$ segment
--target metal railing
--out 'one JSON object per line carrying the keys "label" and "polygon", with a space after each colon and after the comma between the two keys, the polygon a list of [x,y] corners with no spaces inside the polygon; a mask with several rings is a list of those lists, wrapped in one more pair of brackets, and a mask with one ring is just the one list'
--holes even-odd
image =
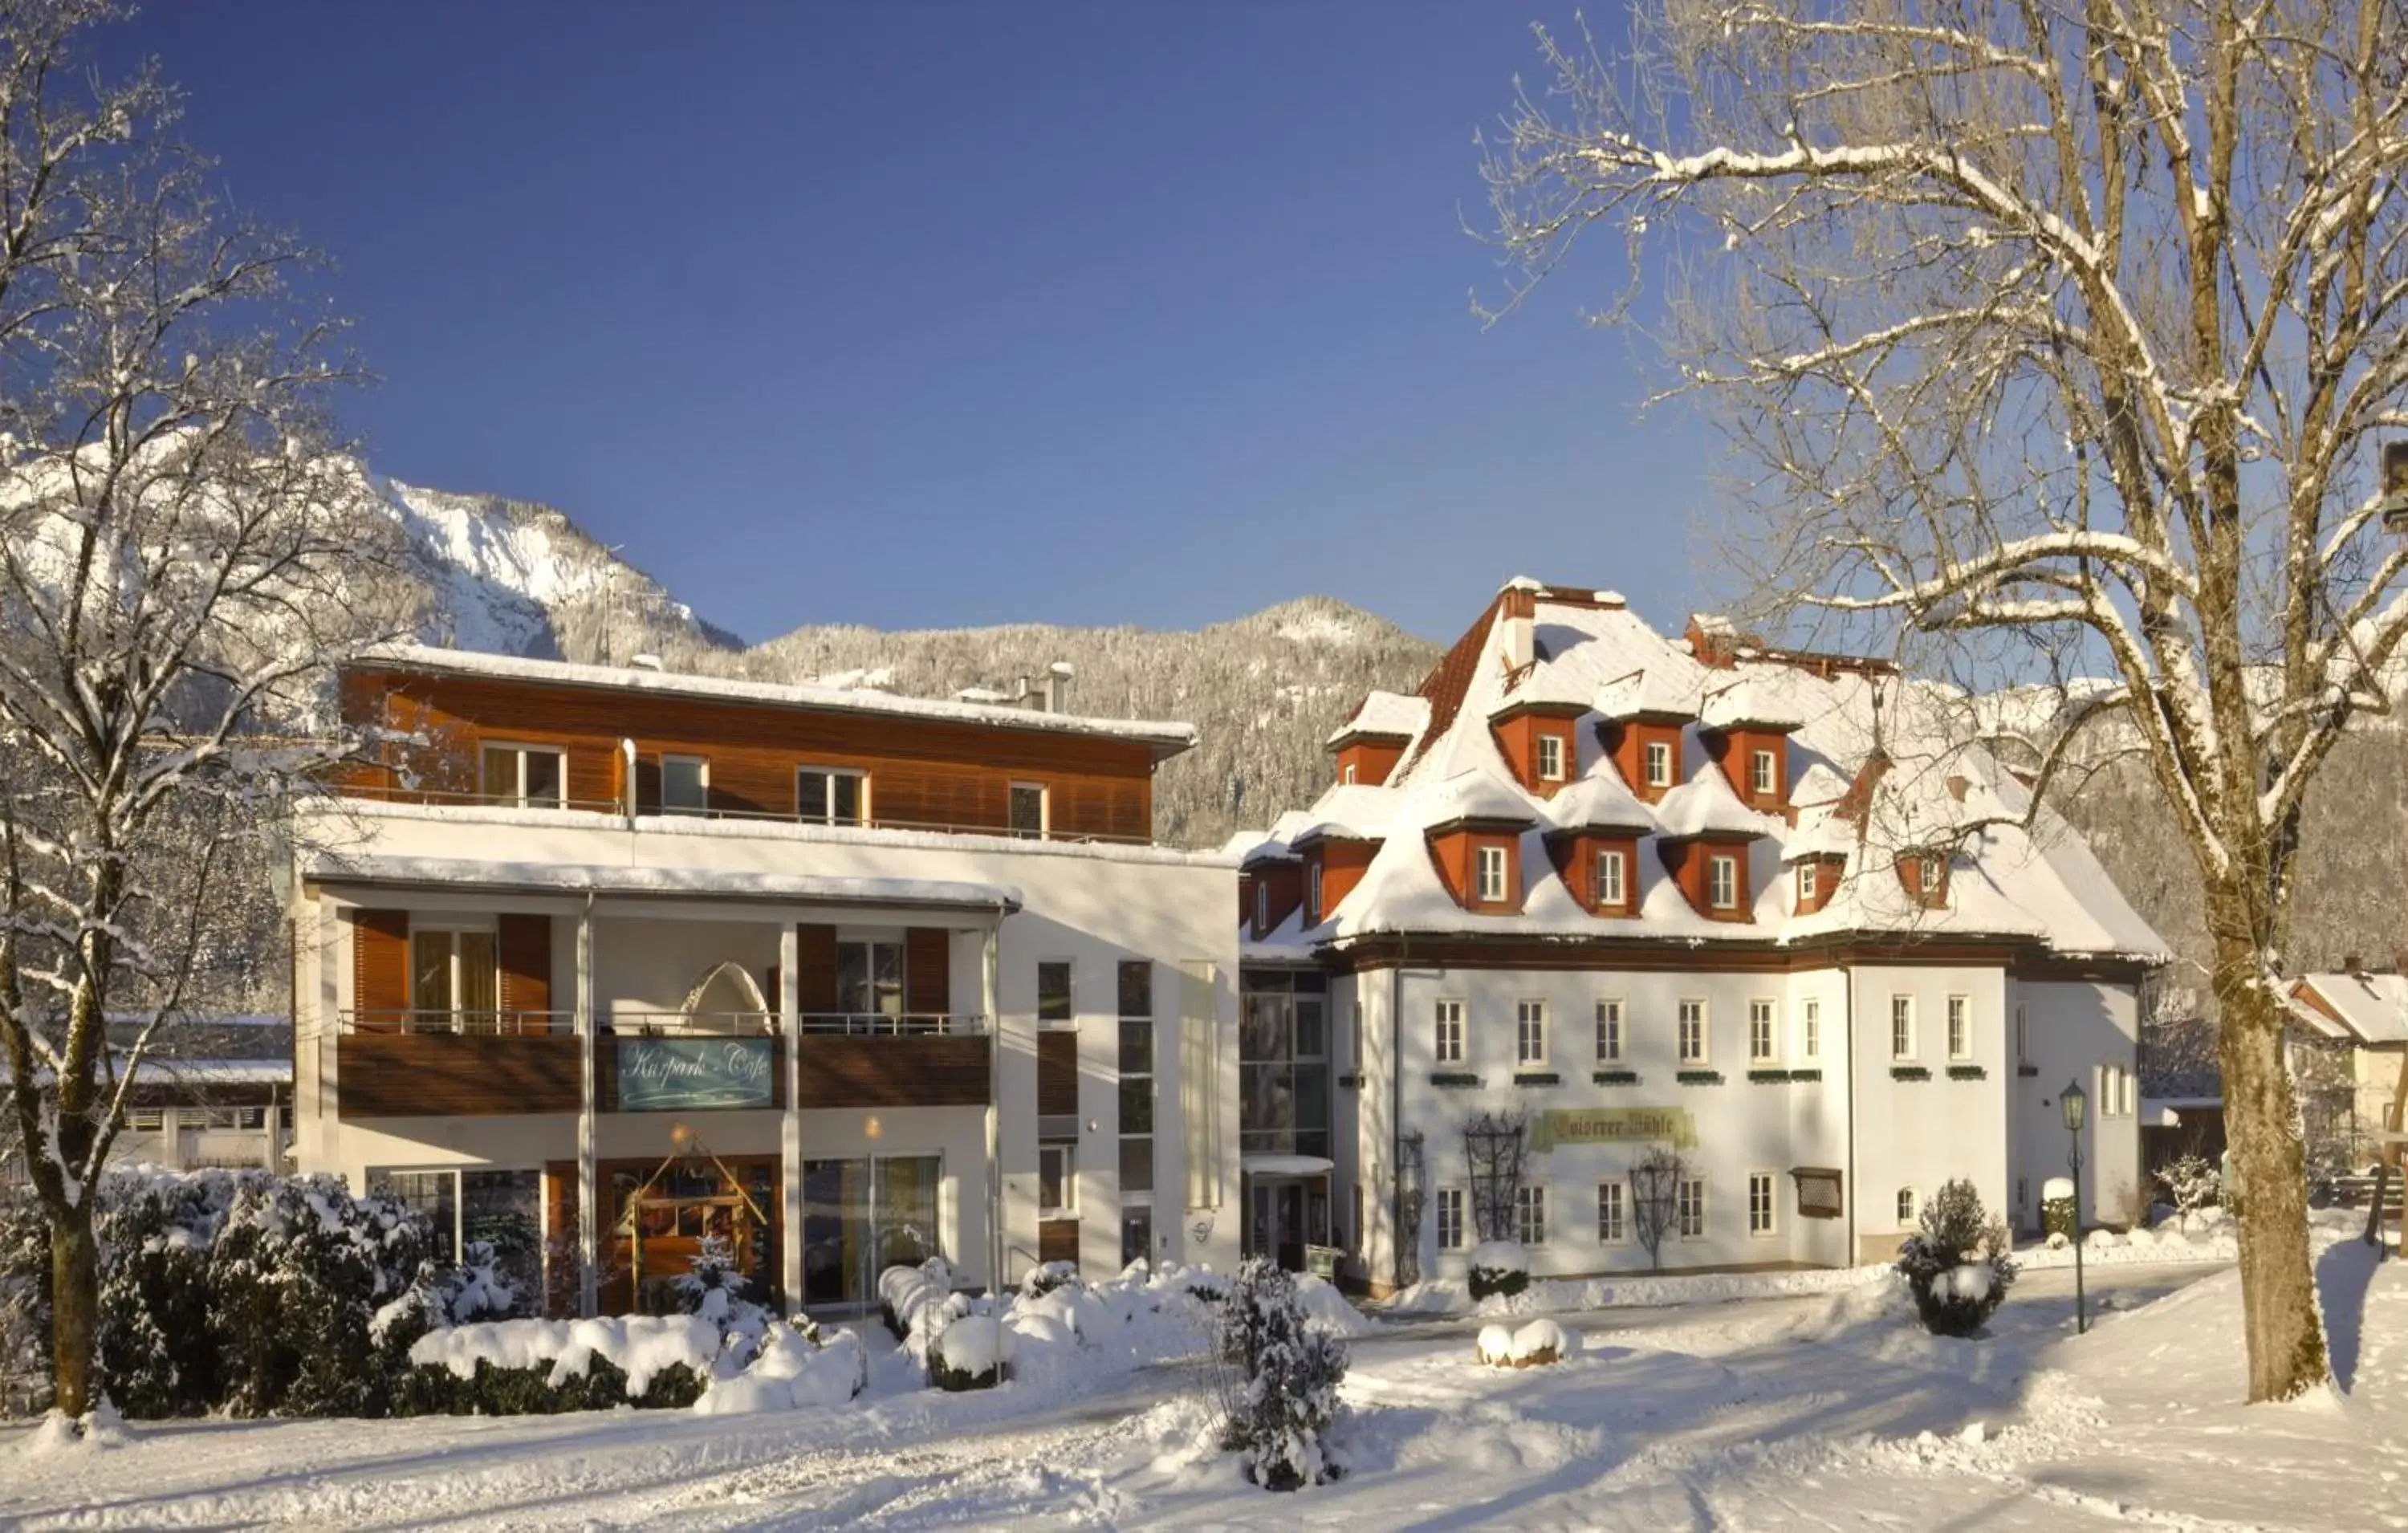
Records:
{"label": "metal railing", "polygon": [[523,797],[515,794],[497,794],[469,790],[453,790],[350,779],[337,781],[335,786],[339,795],[374,801],[437,807],[457,806],[555,809],[622,815],[625,807],[616,799],[576,799],[565,797]]}
{"label": "metal railing", "polygon": [[982,1035],[987,1031],[985,1016],[978,1014],[939,1013],[806,1013],[799,1019],[804,1036],[889,1037],[924,1037]]}
{"label": "metal railing", "polygon": [[340,1033],[429,1034],[524,1036],[567,1035],[574,1032],[574,1013],[569,1011],[512,1010],[344,1010],[337,1014]]}
{"label": "metal railing", "polygon": [[725,1012],[696,1012],[652,1010],[597,1010],[595,1018],[597,1034],[621,1038],[773,1037],[780,1032],[780,1018],[776,1012],[746,1011]]}
{"label": "metal railing", "polygon": [[[343,1033],[476,1036],[570,1036],[575,1030],[573,1011],[390,1010],[337,1012],[338,1030]],[[659,1010],[596,1010],[596,1035],[620,1038],[776,1037],[782,1031],[780,1014],[768,1011],[707,1012]],[[956,1013],[813,1012],[799,1018],[804,1036],[903,1038],[984,1035],[988,1021],[982,1014]]]}

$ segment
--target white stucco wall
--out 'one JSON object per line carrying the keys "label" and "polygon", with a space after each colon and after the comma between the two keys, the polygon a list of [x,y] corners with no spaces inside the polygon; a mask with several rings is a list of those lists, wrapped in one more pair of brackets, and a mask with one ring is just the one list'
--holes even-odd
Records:
{"label": "white stucco wall", "polygon": [[2023,1007],[2025,1047],[2033,1074],[2014,1074],[2013,1177],[2024,1183],[2027,1205],[2014,1215],[2025,1227],[2037,1227],[2042,1187],[2047,1178],[2067,1176],[2070,1138],[2062,1125],[2058,1096],[2068,1082],[2077,1082],[2091,1098],[2083,1145],[2085,1164],[2080,1194],[2083,1221],[2121,1222],[2126,1191],[2140,1189],[2139,1116],[2100,1100],[2100,1066],[2112,1065],[2137,1076],[2138,1001],[2132,987],[2098,981],[2018,981],[2012,987],[2013,1004]]}

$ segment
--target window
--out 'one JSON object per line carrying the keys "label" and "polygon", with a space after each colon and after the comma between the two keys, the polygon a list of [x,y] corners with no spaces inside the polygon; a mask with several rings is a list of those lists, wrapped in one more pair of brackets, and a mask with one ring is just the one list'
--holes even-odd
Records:
{"label": "window", "polygon": [[1143,960],[1122,961],[1118,969],[1119,1014],[1119,1073],[1120,1186],[1125,1200],[1130,1194],[1151,1194],[1154,1186],[1154,1028],[1153,1000],[1153,964]]}
{"label": "window", "polygon": [[1357,767],[1355,764],[1350,762],[1342,768],[1341,781],[1345,785],[1354,785],[1357,781]]}
{"label": "window", "polygon": [[1305,924],[1310,925],[1318,924],[1322,918],[1324,865],[1317,856],[1307,864],[1307,911]]}
{"label": "window", "polygon": [[661,809],[666,814],[700,814],[708,810],[709,765],[706,758],[688,755],[664,755],[661,760]]}
{"label": "window", "polygon": [[202,1120],[201,1126],[207,1130],[233,1130],[242,1126],[240,1109],[229,1107],[210,1107],[203,1110],[200,1115]]}
{"label": "window", "polygon": [[1124,1208],[1122,1214],[1123,1247],[1122,1259],[1124,1268],[1136,1260],[1151,1257],[1153,1241],[1152,1210],[1150,1205]]}
{"label": "window", "polygon": [[1756,750],[1752,752],[1750,763],[1750,781],[1752,792],[1758,796],[1774,795],[1778,791],[1776,757],[1774,752],[1768,750]]}
{"label": "window", "polygon": [[1626,1188],[1621,1182],[1604,1182],[1598,1184],[1598,1237],[1600,1244],[1614,1244],[1624,1242],[1627,1237]]}
{"label": "window", "polygon": [[132,1130],[143,1132],[158,1132],[164,1129],[164,1109],[157,1107],[137,1107],[130,1110],[128,1125]]}
{"label": "window", "polygon": [[1713,853],[1708,859],[1708,895],[1710,907],[1716,910],[1727,910],[1737,907],[1737,857],[1727,853]]}
{"label": "window", "polygon": [[496,1017],[499,975],[494,931],[412,927],[412,1024],[448,1030],[493,1030]]}
{"label": "window", "polygon": [[1626,854],[1621,849],[1608,849],[1598,852],[1597,874],[1597,898],[1599,905],[1619,907],[1626,903]]}
{"label": "window", "polygon": [[1813,905],[1818,895],[1818,865],[1813,860],[1799,862],[1796,869],[1796,903],[1802,911]]}
{"label": "window", "polygon": [[838,943],[836,953],[836,973],[838,1011],[853,1019],[901,1018],[905,1000],[903,947],[897,942],[851,941]]}
{"label": "window", "polygon": [[1624,1054],[1624,1002],[1619,999],[1604,999],[1596,1004],[1596,1052],[1598,1063],[1620,1063]]}
{"label": "window", "polygon": [[1048,791],[1043,784],[1011,783],[1009,790],[1009,831],[1012,836],[1029,838],[1042,838],[1050,829]]}
{"label": "window", "polygon": [[1946,860],[1939,855],[1926,853],[1917,858],[1918,889],[1922,902],[1928,906],[1945,905],[1946,886]]}
{"label": "window", "polygon": [[486,802],[523,807],[562,808],[566,806],[564,754],[556,750],[487,744],[481,750],[482,796]]}
{"label": "window", "polygon": [[2100,1117],[2129,1116],[2133,1111],[2133,1079],[2130,1070],[2117,1065],[2107,1065],[2098,1067],[2093,1096],[2095,1113]]}
{"label": "window", "polygon": [[1545,1190],[1543,1186],[1525,1184],[1515,1188],[1515,1228],[1517,1240],[1525,1246],[1543,1245],[1546,1239]]}
{"label": "window", "polygon": [[1890,1000],[1890,1026],[1893,1059],[1911,1060],[1915,1056],[1915,1036],[1914,996],[1895,994]]}
{"label": "window", "polygon": [[1777,1058],[1775,1003],[1769,999],[1756,999],[1749,1002],[1749,1056],[1752,1063],[1771,1063]]}
{"label": "window", "polygon": [[1560,781],[1565,776],[1564,765],[1563,737],[1553,734],[1542,734],[1537,738],[1538,776],[1542,781]]}
{"label": "window", "polygon": [[1801,1002],[1801,1030],[1800,1046],[1802,1058],[1810,1061],[1819,1059],[1821,1028],[1820,1001],[1818,997],[1808,997]]}
{"label": "window", "polygon": [[[1239,1039],[1240,1153],[1329,1157],[1334,1108],[1327,977],[1318,971],[1297,972],[1282,969],[1241,969]],[[1326,1195],[1314,1194],[1325,1212],[1308,1216],[1315,1228],[1326,1217]]]}
{"label": "window", "polygon": [[1077,1208],[1076,1146],[1072,1143],[1040,1143],[1039,1163],[1039,1197],[1040,1217],[1059,1217],[1074,1215]]}
{"label": "window", "polygon": [[1460,1000],[1440,1000],[1436,1003],[1435,1017],[1434,1059],[1438,1064],[1460,1064],[1464,1057],[1464,1003]]}
{"label": "window", "polygon": [[1917,1223],[1919,1199],[1914,1189],[1911,1187],[1901,1187],[1896,1195],[1895,1208],[1897,1224],[1902,1228],[1913,1228]]}
{"label": "window", "polygon": [[1074,1024],[1072,966],[1068,960],[1040,961],[1038,965],[1038,1019],[1040,1024]]}
{"label": "window", "polygon": [[1476,896],[1481,902],[1495,903],[1507,899],[1507,851],[1501,845],[1482,845],[1476,850],[1477,863]]}
{"label": "window", "polygon": [[267,1109],[264,1106],[247,1106],[235,1109],[234,1127],[244,1130],[265,1130],[267,1125]]}
{"label": "window", "polygon": [[1970,996],[1952,995],[1945,999],[1948,1054],[1952,1060],[1970,1059],[1973,1053]]}
{"label": "window", "polygon": [[1435,1203],[1435,1225],[1438,1248],[1442,1251],[1458,1250],[1464,1246],[1464,1220],[1465,1194],[1463,1189],[1455,1187],[1437,1188]]}
{"label": "window", "polygon": [[1650,741],[1645,744],[1643,751],[1643,772],[1646,784],[1651,787],[1669,787],[1672,781],[1671,746],[1666,741]]}
{"label": "window", "polygon": [[1269,926],[1268,912],[1268,884],[1259,881],[1254,885],[1254,924],[1258,933],[1267,932]]}
{"label": "window", "polygon": [[861,825],[864,822],[865,776],[857,771],[829,768],[803,767],[796,771],[796,816],[801,822],[839,825]]}
{"label": "window", "polygon": [[1774,1174],[1770,1172],[1751,1172],[1748,1178],[1748,1225],[1751,1236],[1769,1236],[1776,1233],[1776,1182]]}
{"label": "window", "polygon": [[1702,1239],[1706,1231],[1706,1184],[1703,1178],[1683,1178],[1676,1185],[1676,1225],[1679,1238],[1685,1239]]}
{"label": "window", "polygon": [[1684,1065],[1703,1065],[1709,1058],[1707,1008],[1704,999],[1682,999],[1678,1004],[1677,1024],[1677,1053],[1679,1062]]}
{"label": "window", "polygon": [[1524,1066],[1543,1065],[1547,1058],[1547,1009],[1544,1000],[1524,1000],[1517,1003],[1516,1031],[1517,1063]]}

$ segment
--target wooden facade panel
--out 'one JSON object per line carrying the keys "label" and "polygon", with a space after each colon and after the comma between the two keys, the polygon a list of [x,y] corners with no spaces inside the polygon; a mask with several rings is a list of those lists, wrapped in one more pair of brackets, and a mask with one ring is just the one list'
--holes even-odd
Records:
{"label": "wooden facade panel", "polygon": [[905,944],[905,1010],[915,1013],[944,1013],[952,1010],[950,961],[951,933],[943,928],[908,927]]}
{"label": "wooden facade panel", "polygon": [[541,1037],[356,1032],[337,1039],[337,1074],[340,1119],[405,1116],[487,1116],[578,1111],[580,1101],[580,1040],[573,1036]]}
{"label": "wooden facade panel", "polygon": [[798,926],[798,1010],[805,1014],[833,1013],[838,1010],[837,969],[837,927],[824,924],[803,924]]}
{"label": "wooden facade panel", "polygon": [[984,1036],[880,1037],[805,1036],[799,1042],[799,1102],[802,1109],[934,1106],[984,1106],[990,1099],[989,1039]]}
{"label": "wooden facade panel", "polygon": [[795,770],[804,765],[858,770],[869,778],[867,814],[878,823],[997,830],[1008,828],[1010,784],[1037,781],[1050,788],[1054,835],[1146,839],[1152,835],[1152,748],[1146,742],[968,723],[672,697],[592,687],[368,671],[346,676],[343,697],[355,721],[423,735],[424,747],[391,747],[377,783],[346,772],[345,782],[372,793],[405,766],[432,790],[463,795],[476,792],[480,748],[487,741],[558,747],[566,752],[566,796],[580,807],[614,803],[622,791],[620,740],[631,738],[638,747],[638,808],[658,809],[662,755],[696,755],[709,761],[710,805],[717,811],[781,816],[796,813]]}
{"label": "wooden facade panel", "polygon": [[1037,1110],[1040,1116],[1075,1115],[1079,1110],[1077,1032],[1067,1030],[1040,1031],[1038,1036],[1038,1068]]}
{"label": "wooden facade panel", "polygon": [[408,915],[407,910],[363,909],[353,911],[353,1010],[372,1026],[381,1017],[397,1026],[408,1004]]}
{"label": "wooden facade panel", "polygon": [[1043,1263],[1064,1262],[1076,1266],[1080,1256],[1080,1220],[1067,1219],[1040,1220],[1039,1224],[1039,1258]]}
{"label": "wooden facade panel", "polygon": [[499,1000],[504,1011],[538,1013],[551,1011],[552,939],[552,918],[546,914],[503,913],[497,916],[497,950],[500,973]]}

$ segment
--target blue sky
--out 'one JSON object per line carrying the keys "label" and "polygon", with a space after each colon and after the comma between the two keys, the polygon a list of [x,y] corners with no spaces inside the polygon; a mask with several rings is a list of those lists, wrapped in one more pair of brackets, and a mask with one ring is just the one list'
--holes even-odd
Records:
{"label": "blue sky", "polygon": [[336,256],[335,292],[380,384],[349,409],[380,470],[415,482],[552,502],[721,623],[756,640],[807,621],[933,627],[1022,620],[1190,627],[1312,592],[1343,596],[1433,638],[1453,635],[1510,574],[1621,588],[1661,622],[1698,600],[1686,514],[1705,501],[1712,437],[1681,413],[1636,414],[1653,358],[1578,320],[1605,276],[1574,268],[1501,327],[1482,328],[1468,295],[1501,290],[1494,257],[1457,224],[1485,212],[1472,140],[1533,62],[1528,21],[1567,22],[1568,7],[1525,4],[900,5],[186,5],[156,0],[110,50],[152,50],[189,94],[188,134],[220,158],[232,197]]}

